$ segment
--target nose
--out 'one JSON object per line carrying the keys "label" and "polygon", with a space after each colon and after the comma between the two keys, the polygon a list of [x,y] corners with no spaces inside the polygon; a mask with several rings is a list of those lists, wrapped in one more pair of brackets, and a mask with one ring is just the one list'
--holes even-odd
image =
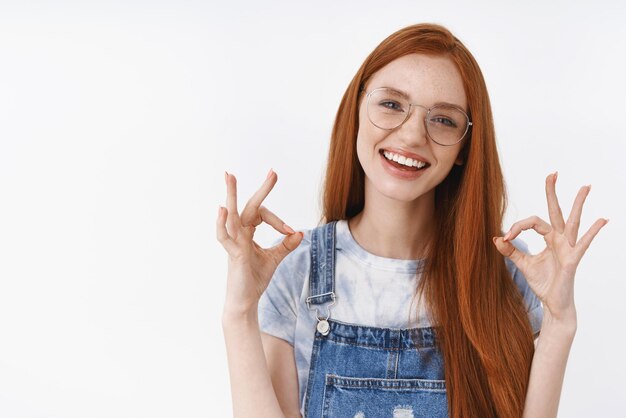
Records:
{"label": "nose", "polygon": [[428,109],[422,106],[410,104],[409,115],[402,125],[398,128],[398,132],[407,144],[414,145],[425,145],[428,141],[428,137],[426,129],[425,120]]}

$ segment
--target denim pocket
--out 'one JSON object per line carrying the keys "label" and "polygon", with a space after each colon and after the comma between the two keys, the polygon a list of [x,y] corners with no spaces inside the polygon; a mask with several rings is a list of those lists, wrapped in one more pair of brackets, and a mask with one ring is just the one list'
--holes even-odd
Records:
{"label": "denim pocket", "polygon": [[323,402],[323,418],[448,418],[446,389],[444,380],[408,379],[387,379],[346,377],[330,374],[326,375]]}

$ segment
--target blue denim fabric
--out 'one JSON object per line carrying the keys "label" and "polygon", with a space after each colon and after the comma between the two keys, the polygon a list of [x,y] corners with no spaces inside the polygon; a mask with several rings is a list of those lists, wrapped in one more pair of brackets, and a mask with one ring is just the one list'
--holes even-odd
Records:
{"label": "blue denim fabric", "polygon": [[304,406],[304,417],[347,418],[429,418],[448,417],[447,400],[442,356],[437,347],[434,329],[430,327],[406,329],[368,327],[332,320],[332,308],[335,301],[334,287],[335,221],[311,231],[311,266],[309,282],[309,306],[322,319],[328,317],[329,333],[325,336],[316,329]]}

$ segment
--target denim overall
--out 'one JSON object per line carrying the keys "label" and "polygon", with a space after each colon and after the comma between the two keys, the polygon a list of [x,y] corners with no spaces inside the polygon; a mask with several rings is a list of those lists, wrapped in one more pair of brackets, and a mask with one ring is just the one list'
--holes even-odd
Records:
{"label": "denim overall", "polygon": [[442,356],[436,345],[434,329],[430,327],[406,329],[378,328],[345,323],[331,319],[332,306],[342,298],[334,293],[335,247],[335,221],[311,230],[311,269],[307,302],[309,309],[314,310],[318,320],[312,352],[307,388],[304,403],[304,418],[431,418],[448,417],[446,390]]}

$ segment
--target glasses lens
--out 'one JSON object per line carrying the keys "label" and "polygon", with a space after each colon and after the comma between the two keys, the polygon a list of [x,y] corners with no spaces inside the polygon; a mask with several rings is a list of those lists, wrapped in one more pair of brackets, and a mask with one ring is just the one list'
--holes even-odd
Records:
{"label": "glasses lens", "polygon": [[409,109],[409,103],[404,97],[397,92],[389,89],[376,89],[370,93],[367,104],[368,115],[372,123],[378,127],[384,129],[393,129],[403,123],[407,116]]}
{"label": "glasses lens", "polygon": [[426,126],[429,134],[434,141],[443,145],[452,145],[460,141],[466,133],[469,125],[469,120],[465,113],[453,106],[439,105],[431,109],[426,121]]}

